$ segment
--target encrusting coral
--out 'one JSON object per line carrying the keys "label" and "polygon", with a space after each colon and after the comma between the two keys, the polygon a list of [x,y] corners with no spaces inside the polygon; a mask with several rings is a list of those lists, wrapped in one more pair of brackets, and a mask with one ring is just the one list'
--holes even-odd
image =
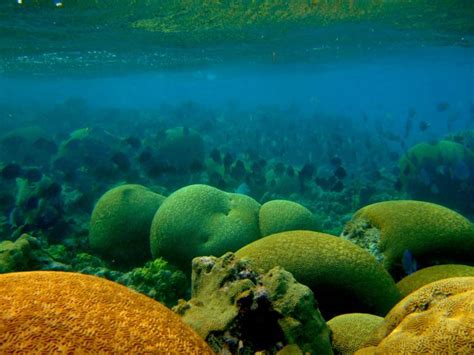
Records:
{"label": "encrusting coral", "polygon": [[296,282],[292,275],[281,268],[277,267],[264,274],[259,274],[253,270],[251,263],[238,259],[230,252],[220,258],[212,257],[198,257],[193,260],[192,287],[192,298],[187,302],[182,301],[173,309],[182,315],[184,321],[194,328],[218,353],[254,353],[258,351],[267,351],[273,353],[289,345],[302,351],[317,354],[332,354],[329,338],[329,329],[317,308],[311,289]]}
{"label": "encrusting coral", "polygon": [[4,274],[0,275],[0,352],[5,353],[159,353],[213,354],[206,343],[176,315],[158,302],[132,291],[121,285],[97,277],[75,273],[41,271]]}

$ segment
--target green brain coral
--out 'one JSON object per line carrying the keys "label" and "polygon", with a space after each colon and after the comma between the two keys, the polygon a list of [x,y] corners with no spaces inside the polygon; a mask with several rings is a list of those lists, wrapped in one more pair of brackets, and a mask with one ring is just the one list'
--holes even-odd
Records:
{"label": "green brain coral", "polygon": [[332,316],[343,313],[360,312],[374,313],[382,316],[399,300],[399,294],[394,281],[372,255],[356,245],[344,239],[322,233],[307,231],[291,231],[276,234],[263,238],[248,245],[236,252],[237,257],[250,259],[255,266],[267,271],[276,266],[280,266],[292,273],[298,281],[308,286],[313,290],[315,297],[324,316]]}
{"label": "green brain coral", "polygon": [[397,285],[403,297],[432,282],[438,281],[446,278],[474,276],[474,267],[465,265],[455,264],[449,264],[447,265],[438,265],[422,269],[412,274],[407,276],[398,282]]}
{"label": "green brain coral", "polygon": [[318,224],[314,215],[305,207],[295,202],[284,200],[274,200],[265,203],[261,206],[259,214],[259,223],[262,236],[266,236],[281,232],[293,230],[315,230],[318,228]]}
{"label": "green brain coral", "polygon": [[374,330],[378,328],[384,320],[384,318],[375,315],[363,313],[351,313],[337,316],[328,321],[327,324],[331,330],[332,335],[331,338],[333,348],[337,354],[346,355],[353,354],[362,347],[372,334]]}
{"label": "green brain coral", "polygon": [[465,218],[456,212],[442,206],[430,203],[418,201],[403,200],[401,201],[387,201],[366,206],[356,212],[351,220],[345,226],[342,236],[367,249],[380,260],[388,271],[395,275],[402,275],[402,258],[406,250],[411,252],[420,265],[426,266],[437,263],[473,261],[472,250],[474,250],[474,226]]}
{"label": "green brain coral", "polygon": [[229,251],[234,251],[259,238],[258,215],[260,205],[250,197],[243,195],[225,192],[207,185],[190,185],[176,191],[168,197],[156,213],[151,226],[151,250],[153,257],[162,257],[184,270],[189,270],[191,266],[191,261],[194,257],[211,255],[220,256]]}
{"label": "green brain coral", "polygon": [[112,262],[118,262],[128,264],[141,264],[150,258],[149,245],[149,235],[150,227],[153,217],[165,198],[140,185],[123,185],[107,191],[98,201],[92,213],[90,224],[89,242],[92,249],[105,257]]}

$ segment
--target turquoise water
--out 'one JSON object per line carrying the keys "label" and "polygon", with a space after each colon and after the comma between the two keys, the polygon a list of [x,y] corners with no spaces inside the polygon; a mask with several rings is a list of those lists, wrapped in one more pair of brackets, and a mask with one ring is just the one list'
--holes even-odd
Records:
{"label": "turquoise water", "polygon": [[[467,0],[230,1],[34,0],[3,0],[0,5],[0,251],[0,273],[31,270],[73,271],[96,275],[125,285],[171,307],[181,298],[190,299],[191,258],[234,252],[272,232],[306,229],[336,237],[353,238],[378,260],[372,265],[394,283],[421,268],[446,263],[474,264],[473,258],[461,254],[472,245],[474,208],[474,2]],[[412,223],[406,216],[390,230],[401,230],[399,237],[426,238],[424,230],[436,231],[449,241],[437,250],[407,244],[386,266],[390,245],[384,250],[372,245],[374,234],[364,234],[371,222],[358,228],[355,212],[378,202],[412,200],[434,203],[450,209],[445,220],[458,227],[445,231],[441,222],[433,226],[428,207],[415,204],[411,216],[423,211],[425,218]],[[345,290],[330,303],[332,288],[320,290],[320,309],[327,322],[330,316],[351,311],[376,312],[373,304],[344,303]],[[255,339],[232,333],[231,339],[244,340],[246,351],[266,350],[271,353],[283,345],[279,340]],[[262,206],[273,200],[293,201],[298,207],[283,206],[264,216]],[[222,350],[221,335],[206,339],[214,350]],[[393,224],[400,210],[380,213]],[[120,185],[124,190],[108,200],[106,192]],[[35,252],[25,252],[24,242]],[[450,248],[461,243],[460,250]]]}

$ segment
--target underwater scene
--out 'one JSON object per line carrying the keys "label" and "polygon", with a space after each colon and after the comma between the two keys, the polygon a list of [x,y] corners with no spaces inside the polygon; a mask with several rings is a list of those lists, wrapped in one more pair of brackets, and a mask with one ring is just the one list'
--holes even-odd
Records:
{"label": "underwater scene", "polygon": [[474,354],[474,0],[180,0],[1,0],[0,5],[0,354],[31,354]]}

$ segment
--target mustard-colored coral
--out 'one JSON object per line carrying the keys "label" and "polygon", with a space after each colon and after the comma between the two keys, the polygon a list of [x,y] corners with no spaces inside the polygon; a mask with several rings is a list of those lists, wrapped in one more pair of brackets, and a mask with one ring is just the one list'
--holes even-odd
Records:
{"label": "mustard-colored coral", "polygon": [[316,219],[312,212],[305,207],[295,202],[284,200],[273,200],[263,204],[260,209],[259,214],[259,224],[262,237],[281,232],[293,230],[318,230],[318,224]]}
{"label": "mustard-colored coral", "polygon": [[466,265],[452,264],[445,265],[438,265],[422,269],[412,274],[407,276],[398,282],[397,286],[403,298],[406,296],[420,288],[432,282],[438,281],[446,278],[459,277],[474,276],[474,267]]}
{"label": "mustard-colored coral", "polygon": [[420,265],[431,265],[437,263],[472,261],[472,250],[474,250],[474,227],[469,220],[452,210],[436,204],[418,201],[404,200],[381,202],[366,206],[356,212],[351,221],[345,227],[341,236],[363,247],[376,256],[391,273],[401,273],[403,253],[407,250],[411,252]]}
{"label": "mustard-colored coral", "polygon": [[331,339],[333,348],[337,354],[345,355],[354,354],[357,350],[361,348],[371,335],[374,330],[383,322],[384,318],[375,315],[362,313],[351,313],[337,316],[328,321],[327,324],[331,330],[332,334]]}
{"label": "mustard-colored coral", "polygon": [[446,279],[428,284],[406,297],[395,306],[385,318],[381,326],[374,332],[374,336],[366,343],[367,347],[360,350],[356,354],[439,354],[443,353],[456,354],[474,354],[474,277],[459,277]]}
{"label": "mustard-colored coral", "polygon": [[236,252],[237,257],[250,259],[256,267],[267,271],[276,266],[280,266],[292,273],[295,278],[312,289],[319,304],[322,314],[326,317],[344,313],[363,312],[385,315],[399,299],[399,293],[392,278],[376,260],[373,256],[358,246],[341,238],[321,233],[308,231],[290,231],[272,235],[253,242]]}
{"label": "mustard-colored coral", "polygon": [[179,317],[158,302],[110,281],[92,276],[74,273],[54,272],[40,272],[4,273],[0,277],[0,353],[67,353],[82,354],[155,353],[212,354],[211,350],[197,334],[181,321]]}

